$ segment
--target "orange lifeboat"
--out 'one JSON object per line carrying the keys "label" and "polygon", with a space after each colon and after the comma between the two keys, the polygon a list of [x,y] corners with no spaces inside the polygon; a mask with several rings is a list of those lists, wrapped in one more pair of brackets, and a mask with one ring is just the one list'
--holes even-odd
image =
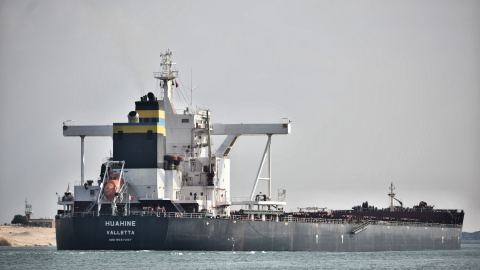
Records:
{"label": "orange lifeboat", "polygon": [[109,175],[109,179],[108,181],[104,188],[104,194],[108,201],[111,201],[115,194],[118,186],[118,190],[120,189],[123,184],[123,179],[120,179],[120,175],[118,174],[112,173]]}

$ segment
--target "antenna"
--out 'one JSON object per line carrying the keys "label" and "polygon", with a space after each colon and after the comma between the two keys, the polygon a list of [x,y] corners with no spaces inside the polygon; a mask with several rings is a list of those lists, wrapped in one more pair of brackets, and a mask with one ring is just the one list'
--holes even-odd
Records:
{"label": "antenna", "polygon": [[173,110],[175,113],[174,98],[174,92],[171,86],[179,86],[175,80],[178,76],[178,71],[174,69],[175,63],[171,61],[171,57],[172,53],[168,50],[166,51],[168,52],[160,54],[161,59],[162,57],[161,68],[161,72],[154,72],[154,78],[159,79],[160,81],[160,85],[163,89],[164,95],[164,99],[168,98],[171,104]]}
{"label": "antenna", "polygon": [[193,71],[191,66],[191,82],[190,86],[191,94],[190,107],[192,110],[193,113],[193,90],[197,89],[200,86],[195,86],[194,88],[193,83]]}
{"label": "antenna", "polygon": [[28,220],[30,220],[33,213],[32,209],[32,205],[27,203],[27,197],[25,200],[25,216],[26,216]]}

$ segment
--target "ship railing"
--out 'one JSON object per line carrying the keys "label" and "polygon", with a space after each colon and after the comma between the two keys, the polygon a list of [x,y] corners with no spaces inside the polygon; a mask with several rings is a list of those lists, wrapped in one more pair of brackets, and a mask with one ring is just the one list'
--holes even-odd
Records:
{"label": "ship railing", "polygon": [[171,198],[168,196],[160,196],[155,193],[145,193],[141,194],[137,194],[139,195],[138,198],[140,200],[157,199],[163,199],[168,200]]}
{"label": "ship railing", "polygon": [[166,213],[166,216],[172,218],[182,218],[195,219],[210,218],[214,218],[213,215],[205,213],[183,213],[173,212],[170,212]]}
{"label": "ship railing", "polygon": [[147,210],[131,210],[130,213],[130,215],[143,216],[160,216],[160,214],[164,214],[165,213],[161,211]]}
{"label": "ship railing", "polygon": [[58,202],[63,202],[72,201],[72,202],[74,201],[74,197],[73,196],[71,197],[62,196],[61,198],[59,195],[58,200]]}
{"label": "ship railing", "polygon": [[206,196],[202,196],[198,195],[197,196],[193,195],[191,196],[182,196],[182,200],[202,200],[206,199]]}
{"label": "ship railing", "polygon": [[[247,202],[251,201],[251,198],[249,197],[231,197],[231,202],[245,202],[243,201]],[[272,197],[269,201],[278,201],[280,202],[285,201],[284,198],[279,197],[275,200],[276,199]]]}
{"label": "ship railing", "polygon": [[283,217],[279,220],[282,222],[287,222],[306,223],[316,223],[335,224],[346,224],[347,222],[347,220],[341,219],[333,219],[313,218],[306,218],[288,217]]}
{"label": "ship railing", "polygon": [[176,218],[189,218],[193,219],[202,218],[212,218],[214,217],[210,214],[202,213],[187,213],[173,212],[153,211],[147,211],[141,210],[143,211],[135,210],[131,210],[130,215],[151,216],[163,217]]}
{"label": "ship railing", "polygon": [[231,202],[239,202],[246,201],[250,201],[250,197],[231,197]]}
{"label": "ship railing", "polygon": [[[210,213],[187,213],[171,212],[136,210],[132,210],[129,215],[152,216],[174,218],[203,219],[201,218],[218,218],[234,220],[243,220],[266,221],[277,221],[276,217],[267,217],[265,220],[261,219],[252,219],[247,215],[234,215],[221,217],[219,216],[215,217]],[[434,223],[416,222],[394,221],[388,221],[368,220],[368,224],[372,225],[391,226],[422,227],[428,228],[429,227],[454,228],[462,228],[463,224],[448,224]],[[302,223],[310,223],[333,224],[357,224],[351,222],[347,219],[337,219],[315,218],[301,218],[290,216],[285,217],[280,217],[277,222]],[[83,212],[65,213],[57,216],[60,218],[83,217],[92,216],[98,216],[97,212],[93,211],[88,213]],[[100,216],[111,216],[111,213],[100,213]],[[120,212],[119,215],[123,215]]]}
{"label": "ship railing", "polygon": [[[435,227],[456,228],[460,228],[463,226],[460,224],[445,224],[435,223],[413,222],[391,221],[378,221],[370,220],[367,222],[371,225],[397,226],[401,226],[424,227]],[[286,216],[288,217],[283,217],[278,221],[285,222],[308,223],[313,223],[334,224],[353,224],[347,219],[336,219],[314,218],[299,218],[291,216],[290,217]]]}
{"label": "ship railing", "polygon": [[[401,208],[401,212],[431,212],[440,213],[445,212],[460,213],[464,211],[461,209],[443,209],[423,208],[406,207],[402,209]],[[374,210],[369,210],[369,212],[391,212],[393,211],[389,208],[379,208],[381,209],[374,208]],[[351,213],[355,211],[353,210],[334,210],[331,212],[338,213]],[[364,212],[362,208],[359,208],[360,211]],[[395,211],[393,212],[397,212],[399,211]]]}
{"label": "ship railing", "polygon": [[83,212],[76,212],[70,213],[72,212],[66,213],[64,213],[60,215],[56,215],[59,216],[61,218],[81,217],[84,217],[93,216],[91,217],[98,216],[97,213],[97,212],[94,211],[92,212],[87,213]]}
{"label": "ship railing", "polygon": [[430,227],[434,227],[455,228],[461,228],[463,224],[449,224],[435,223],[415,222],[395,221],[370,221],[370,224],[373,225],[395,226],[405,226],[410,227],[408,226],[415,227],[426,227],[424,228]]}

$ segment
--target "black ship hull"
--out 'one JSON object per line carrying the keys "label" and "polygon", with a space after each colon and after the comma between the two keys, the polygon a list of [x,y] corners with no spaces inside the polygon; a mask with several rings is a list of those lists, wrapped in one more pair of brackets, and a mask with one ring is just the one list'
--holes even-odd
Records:
{"label": "black ship hull", "polygon": [[200,250],[223,251],[337,251],[341,252],[358,251],[366,251],[460,249],[461,227],[426,224],[379,223],[365,226],[359,230],[359,224],[341,224],[333,222],[319,223],[315,222],[309,223],[298,222],[224,219],[204,218],[190,218],[168,217],[161,215],[133,215],[129,216],[101,216],[57,217],[56,222],[57,250]]}

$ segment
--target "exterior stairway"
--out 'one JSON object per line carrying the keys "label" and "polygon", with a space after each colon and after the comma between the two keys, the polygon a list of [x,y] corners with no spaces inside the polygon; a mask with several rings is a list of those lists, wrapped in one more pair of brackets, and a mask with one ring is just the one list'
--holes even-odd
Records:
{"label": "exterior stairway", "polygon": [[177,203],[172,200],[171,202],[175,207],[179,213],[184,213],[185,211],[183,207],[182,208],[181,204]]}
{"label": "exterior stairway", "polygon": [[368,221],[365,222],[357,226],[352,229],[351,234],[357,234],[365,230],[370,226],[370,222]]}

